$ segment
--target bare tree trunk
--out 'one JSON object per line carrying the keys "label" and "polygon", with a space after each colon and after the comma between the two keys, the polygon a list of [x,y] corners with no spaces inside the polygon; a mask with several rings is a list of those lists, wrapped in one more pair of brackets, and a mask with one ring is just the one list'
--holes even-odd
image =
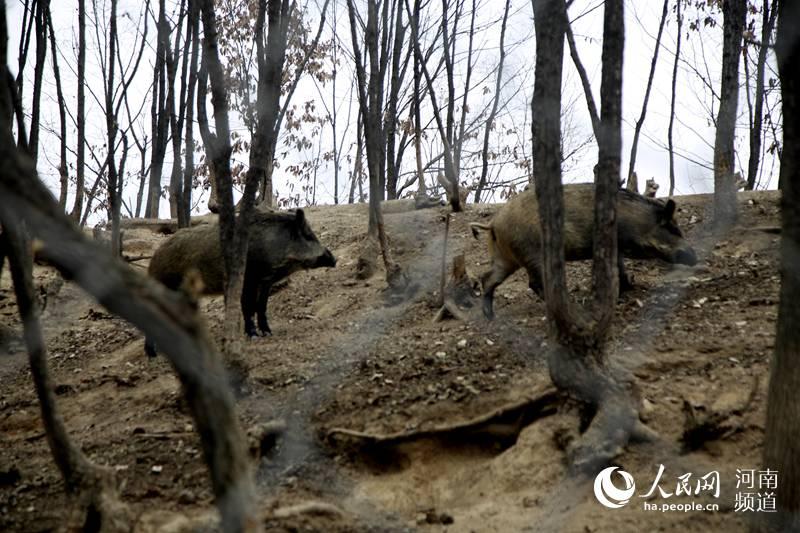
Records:
{"label": "bare tree trunk", "polygon": [[599,124],[600,120],[595,101],[592,93],[591,86],[587,73],[579,57],[573,33],[571,26],[568,21],[566,29],[566,34],[572,60],[575,67],[579,75],[583,89],[589,113],[593,131],[596,139],[599,135]]}
{"label": "bare tree trunk", "polygon": [[669,0],[664,0],[659,26],[649,73],[648,81],[640,115],[636,122],[629,161],[629,166],[627,180],[627,189],[639,193],[635,171],[635,167],[639,138],[646,115],[651,90],[654,77],[663,29],[667,18]]}
{"label": "bare tree trunk", "polygon": [[[289,28],[289,21],[296,7],[296,3],[284,0],[274,7],[275,19],[268,20],[269,30],[264,74],[267,76],[264,94],[258,97],[257,107],[260,114],[263,110],[264,125],[260,136],[267,145],[259,150],[263,152],[264,163],[261,174],[260,197],[260,205],[272,208],[274,200],[273,183],[274,157],[277,151],[277,144],[281,126],[295,91],[312,55],[316,51],[325,25],[327,10],[330,0],[325,0],[321,10],[320,20],[315,37],[307,48],[299,64],[295,66],[293,79],[285,91],[284,103],[280,105],[281,85]],[[259,86],[261,82],[261,66],[259,66]],[[278,0],[269,0],[270,4]],[[277,85],[277,90],[272,88]],[[275,28],[275,34],[271,31]]]}
{"label": "bare tree trunk", "polygon": [[82,219],[85,179],[85,85],[86,39],[86,19],[85,0],[78,0],[78,40],[77,91],[77,114],[76,118],[77,126],[76,169],[76,194],[71,216],[76,222]]}
{"label": "bare tree trunk", "polygon": [[197,0],[188,0],[188,23],[187,38],[191,39],[191,53],[189,68],[189,78],[185,103],[186,109],[185,121],[186,125],[185,140],[185,159],[183,173],[182,199],[183,219],[187,226],[190,225],[193,176],[195,168],[194,157],[194,120],[195,90],[198,79],[199,27],[199,10],[197,6]]}
{"label": "bare tree trunk", "polygon": [[401,68],[401,61],[406,28],[403,23],[402,6],[398,0],[393,3],[394,15],[394,39],[391,52],[392,56],[390,82],[390,89],[385,120],[387,165],[386,170],[386,198],[391,199],[397,199],[397,186],[399,167],[396,163],[395,157],[396,153],[396,136],[398,117],[398,100],[401,86],[403,82]]}
{"label": "bare tree trunk", "polygon": [[[445,171],[444,178],[441,182],[445,189],[451,207],[454,212],[458,212],[462,210],[456,165],[453,159],[453,152],[444,122],[441,117],[431,74],[428,70],[422,53],[418,39],[413,39],[414,52],[418,59],[418,63],[426,80],[428,93],[432,104],[432,108],[439,133],[443,146],[443,155]],[[418,20],[411,17],[412,35],[419,35],[418,26]],[[407,11],[411,11],[410,6],[406,0]]]}
{"label": "bare tree trunk", "polygon": [[386,273],[386,281],[390,288],[398,291],[406,288],[407,277],[398,264],[393,261],[386,236],[380,203],[382,190],[380,177],[384,174],[386,162],[386,144],[382,118],[383,110],[383,83],[388,59],[386,49],[382,56],[379,51],[378,40],[378,8],[376,0],[368,0],[368,12],[364,42],[369,61],[369,80],[367,81],[366,66],[363,61],[358,40],[358,25],[356,21],[356,11],[352,0],[347,2],[353,48],[356,66],[359,106],[363,118],[369,180],[369,219],[367,237],[367,244],[360,259],[359,276],[368,277],[374,269],[374,240],[378,242]]}
{"label": "bare tree trunk", "polygon": [[[420,107],[423,97],[420,89],[422,72],[420,62],[422,60],[421,55],[414,53],[414,92],[412,96],[412,103],[414,115],[414,136],[415,156],[418,179],[418,183],[417,196],[424,199],[427,195],[427,191],[423,169],[424,165],[422,160],[421,143],[422,128]],[[416,42],[419,38],[420,0],[415,0],[412,18],[412,40]]]}
{"label": "bare tree trunk", "polygon": [[139,142],[138,138],[134,134],[134,139],[140,154],[139,186],[136,198],[135,217],[138,218],[141,216],[145,187],[148,171],[146,159],[147,151],[147,140],[146,135],[143,143]]}
{"label": "bare tree trunk", "polygon": [[800,526],[800,431],[800,404],[796,393],[800,385],[800,367],[796,358],[800,352],[800,336],[796,333],[800,327],[800,307],[797,302],[800,297],[800,244],[800,68],[800,0],[782,0],[779,4],[778,31],[775,47],[782,93],[784,146],[780,170],[783,183],[781,207],[782,215],[781,260],[781,287],[774,355],[771,363],[764,449],[764,468],[774,471],[778,477],[776,493],[777,513],[760,513],[762,531],[780,532],[798,530]]}
{"label": "bare tree trunk", "polygon": [[741,54],[741,43],[746,14],[746,0],[729,0],[722,3],[723,19],[723,51],[720,98],[714,149],[714,182],[715,188],[713,200],[714,218],[714,225],[717,230],[727,229],[737,221],[736,187],[734,181],[734,144],[739,87],[739,62]]}
{"label": "bare tree trunk", "polygon": [[48,5],[46,15],[51,47],[54,79],[57,93],[57,102],[59,110],[60,128],[60,161],[59,165],[60,185],[59,204],[62,210],[66,211],[69,184],[68,179],[67,140],[66,107],[66,103],[62,88],[60,72],[58,64],[58,55],[56,41],[53,28],[51,12]]}
{"label": "bare tree trunk", "polygon": [[[357,121],[356,144],[356,154],[351,179],[351,186],[348,199],[348,203],[352,204],[355,200],[355,195],[356,183],[361,191],[361,180],[363,164],[362,160],[363,146],[363,120],[359,109]],[[363,194],[360,192],[359,197],[359,201],[363,201]]]}
{"label": "bare tree trunk", "polygon": [[108,43],[107,77],[105,81],[105,111],[107,142],[107,190],[109,206],[109,213],[112,226],[111,254],[116,257],[121,255],[121,245],[119,229],[120,206],[121,200],[118,194],[119,187],[117,181],[123,178],[117,174],[115,155],[117,128],[117,118],[114,108],[115,78],[117,31],[117,0],[111,0]]}
{"label": "bare tree trunk", "polygon": [[50,0],[37,0],[36,5],[35,23],[36,29],[36,62],[34,68],[34,81],[32,99],[31,121],[29,135],[28,148],[34,160],[38,161],[39,135],[40,124],[41,94],[45,66],[46,54],[48,45],[47,38],[47,14],[49,11],[49,4]]}
{"label": "bare tree trunk", "polygon": [[673,196],[675,188],[675,170],[674,159],[673,128],[675,115],[676,93],[676,86],[681,46],[683,17],[681,15],[681,6],[682,0],[676,0],[676,9],[677,37],[675,55],[672,74],[671,89],[670,119],[668,129],[669,172],[669,192],[668,196]]}
{"label": "bare tree trunk", "polygon": [[764,74],[770,41],[777,14],[777,2],[773,0],[771,10],[769,0],[764,0],[762,8],[762,22],[761,41],[757,58],[756,69],[756,87],[754,96],[753,121],[750,131],[750,148],[746,189],[753,190],[756,186],[756,181],[761,155],[764,93]]}
{"label": "bare tree trunk", "polygon": [[169,115],[166,109],[167,77],[166,70],[167,57],[170,52],[169,27],[167,19],[165,0],[159,0],[159,18],[157,24],[157,41],[151,109],[151,126],[152,130],[150,176],[145,211],[145,217],[152,218],[158,218],[161,195],[161,181],[169,131]]}
{"label": "bare tree trunk", "polygon": [[[200,79],[203,87],[206,77],[210,78],[216,130],[213,134],[200,123],[208,160],[216,183],[218,198],[220,242],[224,263],[224,277],[225,323],[223,351],[226,357],[228,366],[245,376],[248,370],[240,357],[242,322],[240,303],[243,288],[245,261],[245,255],[237,255],[242,249],[242,244],[237,238],[237,232],[230,160],[231,150],[227,95],[224,74],[217,47],[217,26],[213,0],[201,0],[200,5],[204,31],[203,52]],[[199,101],[205,98],[205,89],[198,92],[198,105],[199,115],[205,115],[205,105]],[[252,187],[245,195],[255,196]]]}
{"label": "bare tree trunk", "polygon": [[493,128],[499,102],[502,79],[503,68],[505,57],[505,49],[504,45],[507,19],[510,7],[510,0],[506,0],[504,12],[501,26],[500,41],[500,56],[496,74],[495,93],[493,99],[492,107],[485,126],[482,153],[482,168],[478,186],[475,192],[475,203],[480,203],[480,195],[486,184],[488,173],[488,161],[489,141],[490,133]]}
{"label": "bare tree trunk", "polygon": [[[170,137],[172,142],[173,162],[170,177],[169,191],[170,216],[177,219],[179,227],[188,227],[189,221],[185,217],[185,209],[183,205],[183,174],[181,152],[181,146],[186,108],[187,73],[191,34],[187,27],[186,38],[182,52],[179,50],[183,20],[186,15],[186,0],[182,0],[180,6],[180,13],[177,24],[177,34],[175,38],[172,52],[168,54],[166,63],[168,90],[166,111],[169,117]],[[175,84],[177,76],[177,65],[179,57],[181,57],[181,68],[180,87],[176,95]]]}
{"label": "bare tree trunk", "polygon": [[605,4],[601,95],[602,111],[598,140],[600,150],[595,190],[595,228],[593,278],[595,295],[593,316],[589,318],[571,305],[567,294],[563,235],[564,207],[561,179],[560,136],[561,89],[564,37],[567,25],[565,3],[546,0],[533,0],[537,52],[532,120],[534,174],[540,220],[542,227],[544,290],[548,316],[552,325],[554,345],[548,356],[551,377],[557,386],[598,410],[591,425],[569,452],[571,469],[582,472],[592,472],[619,454],[637,425],[637,413],[624,386],[611,373],[605,364],[605,344],[616,297],[616,194],[618,186],[621,151],[621,83],[624,22],[622,0],[607,0]]}

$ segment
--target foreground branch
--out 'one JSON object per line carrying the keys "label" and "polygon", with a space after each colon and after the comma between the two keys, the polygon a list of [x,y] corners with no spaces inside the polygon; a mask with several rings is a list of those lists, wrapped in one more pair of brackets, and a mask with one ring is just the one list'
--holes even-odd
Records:
{"label": "foreground branch", "polygon": [[181,294],[172,292],[130,268],[84,237],[71,221],[63,214],[45,186],[38,180],[32,162],[16,151],[8,128],[0,124],[0,219],[7,231],[18,232],[23,220],[31,235],[43,243],[37,255],[57,267],[65,278],[72,279],[110,311],[131,322],[164,348],[181,382],[200,435],[224,531],[258,530],[254,506],[254,489],[243,432],[236,417],[233,397],[227,385],[226,374],[191,303]]}

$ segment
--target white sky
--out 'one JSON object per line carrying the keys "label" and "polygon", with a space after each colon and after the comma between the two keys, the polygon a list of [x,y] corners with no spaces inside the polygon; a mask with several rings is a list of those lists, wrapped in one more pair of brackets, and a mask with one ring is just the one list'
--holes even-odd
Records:
{"label": "white sky", "polygon": [[[676,157],[677,194],[712,191],[714,178],[708,167],[713,155],[714,130],[709,107],[713,100],[693,69],[708,72],[717,91],[722,29],[704,28],[702,35],[689,31],[685,21],[674,138],[677,151],[689,158]],[[534,47],[530,1],[513,3],[506,40],[508,53],[504,75],[509,81],[502,94],[510,102],[499,114],[493,140],[499,142],[505,131],[516,128],[516,137],[525,141],[521,149],[530,154],[529,98],[532,92]],[[623,78],[623,174],[626,176],[635,120],[640,115],[661,9],[661,2],[626,1],[626,39]],[[676,21],[672,10],[665,30],[646,120],[639,143],[637,166],[640,188],[652,176],[661,185],[660,196],[668,191],[668,157],[666,145],[670,100],[670,84],[676,37]],[[475,47],[480,50],[472,80],[477,86],[470,95],[471,118],[487,105],[495,84],[492,72],[498,56],[499,22],[504,2],[497,0],[481,0],[476,23]],[[602,37],[602,0],[577,0],[570,11],[570,16],[601,6],[573,23],[579,51],[591,80],[595,97],[599,98],[600,56]],[[62,50],[59,65],[70,110],[75,110],[75,49],[77,26],[77,2],[52,1],[55,29]],[[565,44],[564,104],[572,103],[567,119],[578,132],[565,140],[565,148],[587,136],[591,130],[582,90]],[[347,150],[354,136],[357,105],[350,89],[351,66],[345,57],[338,70],[337,93],[341,136],[344,123],[350,123],[344,145]],[[56,135],[43,130],[39,173],[57,194],[58,139]],[[590,181],[597,151],[593,144],[565,168],[565,181]],[[12,73],[17,71],[17,45],[22,16],[21,1],[8,1],[9,62]],[[99,145],[98,157],[103,157],[104,120],[101,109],[87,90],[87,135]],[[132,106],[144,102],[144,132],[149,133],[149,101],[145,101],[153,68],[148,56],[133,86]],[[119,12],[121,37],[130,48],[141,3],[133,0],[120,0]],[[43,91],[42,126],[58,131],[58,118],[52,74],[48,71]],[[746,100],[742,93],[737,141],[737,169],[746,168],[748,153]],[[317,180],[316,203],[332,203],[333,171],[330,164],[320,167]],[[89,27],[87,63],[91,89],[102,99],[102,83],[97,74],[95,40]],[[350,40],[345,3],[340,0],[335,18],[329,12],[327,33],[334,24],[345,46]],[[319,97],[320,91],[308,80],[297,91],[293,103],[298,104]],[[311,150],[290,155],[288,160],[279,162],[281,169],[316,154],[319,148],[316,144]],[[764,163],[766,181],[771,173],[770,187],[777,183],[778,162],[768,158]],[[280,169],[275,176],[277,189],[282,195],[288,192],[290,178]],[[521,170],[507,164],[499,169],[501,180],[521,177]],[[127,202],[132,203],[139,181],[132,178],[124,193]],[[162,183],[166,187],[171,167],[171,147],[167,151]],[[132,150],[127,164],[129,172],[135,173],[139,167],[138,155]],[[343,158],[340,172],[342,180],[348,179],[352,164]],[[414,168],[413,149],[406,150],[404,171]],[[330,145],[332,136],[327,128],[322,133],[323,145]],[[340,201],[346,201],[348,183],[340,184]],[[168,201],[161,199],[161,216],[168,216]],[[429,139],[425,153],[435,153],[433,141]],[[72,146],[76,140],[73,127],[67,132]],[[30,52],[27,67],[32,69],[35,58]],[[330,84],[321,92],[330,100]],[[149,39],[154,39],[155,29],[151,21]],[[25,79],[28,90],[32,85],[32,75]],[[232,115],[233,128],[243,130]],[[105,217],[101,213],[91,218],[96,222]],[[438,87],[440,104],[443,98],[443,87]],[[88,188],[93,174],[87,171]],[[349,121],[346,115],[348,108],[353,113]],[[204,201],[197,212],[206,211]],[[481,95],[485,86],[491,94]],[[310,27],[316,27],[316,20],[310,20]],[[308,8],[316,14],[314,3]],[[240,162],[247,164],[246,153]],[[31,101],[25,100],[27,112]],[[288,151],[279,145],[278,152]]]}

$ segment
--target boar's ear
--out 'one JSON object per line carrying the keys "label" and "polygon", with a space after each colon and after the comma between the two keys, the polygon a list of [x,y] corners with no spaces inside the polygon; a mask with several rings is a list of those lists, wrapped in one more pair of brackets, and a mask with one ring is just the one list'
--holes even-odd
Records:
{"label": "boar's ear", "polygon": [[676,209],[676,205],[673,200],[669,199],[666,203],[660,215],[661,220],[668,221],[672,220]]}
{"label": "boar's ear", "polygon": [[299,208],[295,210],[295,214],[296,218],[295,218],[297,225],[301,226],[304,225],[305,221],[305,216],[304,212],[302,208]]}

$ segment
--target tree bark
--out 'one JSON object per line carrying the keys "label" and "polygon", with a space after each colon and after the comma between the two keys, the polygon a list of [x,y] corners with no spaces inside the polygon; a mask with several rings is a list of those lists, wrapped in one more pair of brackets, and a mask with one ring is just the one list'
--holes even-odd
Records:
{"label": "tree bark", "polygon": [[797,361],[800,350],[800,337],[796,334],[800,326],[800,307],[797,302],[800,298],[800,245],[800,68],[800,0],[783,0],[779,2],[778,31],[775,45],[783,102],[783,125],[784,145],[780,170],[783,185],[781,205],[782,217],[781,250],[781,285],[774,355],[771,363],[764,449],[764,467],[776,471],[778,478],[776,494],[777,513],[759,513],[764,531],[794,531],[800,528],[800,427],[800,404],[796,394],[800,386],[800,366]]}
{"label": "tree bark", "polygon": [[637,426],[638,414],[625,387],[607,367],[605,361],[605,344],[616,297],[616,202],[621,152],[621,82],[624,23],[622,0],[606,0],[605,5],[601,95],[602,109],[598,131],[599,158],[595,189],[595,213],[593,278],[595,297],[591,316],[572,306],[567,295],[563,230],[564,212],[560,163],[561,129],[560,120],[562,70],[565,32],[568,24],[565,3],[546,0],[533,0],[536,47],[535,81],[532,108],[533,161],[542,239],[544,290],[547,311],[554,343],[548,356],[551,377],[556,386],[597,409],[592,424],[568,452],[571,470],[590,474],[620,453]]}
{"label": "tree bark", "polygon": [[716,124],[717,124],[714,149],[714,191],[713,204],[715,229],[719,231],[725,230],[733,225],[737,219],[736,187],[734,181],[734,144],[739,88],[739,61],[741,54],[741,43],[746,14],[746,0],[726,0],[722,5],[723,19],[723,49],[720,100]]}
{"label": "tree bark", "polygon": [[46,53],[48,45],[47,36],[48,31],[47,20],[47,13],[49,9],[50,0],[37,0],[36,5],[35,25],[36,41],[36,62],[34,68],[34,81],[32,99],[31,121],[29,133],[28,148],[34,160],[38,161],[39,138],[41,105],[41,93],[45,67]]}
{"label": "tree bark", "polygon": [[378,43],[379,39],[378,8],[376,0],[368,0],[368,14],[365,29],[364,42],[369,63],[369,79],[367,80],[366,66],[363,61],[358,40],[358,25],[356,21],[356,11],[352,0],[348,0],[347,4],[356,69],[359,105],[363,121],[369,180],[369,218],[367,236],[367,242],[359,262],[366,266],[359,268],[360,276],[368,277],[373,269],[375,242],[377,240],[386,273],[386,281],[390,288],[398,291],[406,288],[407,279],[401,268],[393,261],[386,236],[381,208],[381,176],[384,176],[386,161],[386,132],[383,126],[383,81],[385,76],[387,59],[385,50],[381,56]]}
{"label": "tree bark", "polygon": [[189,28],[186,32],[190,35],[191,45],[189,72],[189,78],[185,103],[186,109],[185,121],[186,125],[185,138],[185,155],[182,192],[183,222],[188,226],[191,220],[191,209],[193,178],[195,169],[194,156],[194,119],[195,91],[198,79],[199,27],[199,10],[197,6],[197,0],[188,0],[188,20]]}
{"label": "tree bark", "polygon": [[669,192],[668,196],[673,196],[675,188],[675,172],[674,155],[673,130],[675,114],[677,77],[681,46],[683,17],[681,15],[681,6],[682,0],[676,0],[676,11],[677,33],[676,47],[672,73],[670,115],[668,130],[669,176]]}
{"label": "tree bark", "polygon": [[151,153],[150,176],[145,211],[145,217],[158,218],[161,195],[161,181],[169,131],[169,115],[166,109],[167,78],[166,71],[167,56],[170,52],[169,25],[167,20],[165,0],[159,0],[159,18],[157,24],[157,41],[152,94],[151,111]]}
{"label": "tree bark", "polygon": [[777,13],[777,2],[773,0],[771,10],[769,0],[763,0],[762,17],[761,40],[758,53],[756,67],[756,85],[753,110],[753,121],[750,130],[750,148],[747,177],[747,190],[755,190],[756,182],[760,162],[762,142],[763,109],[764,99],[764,74],[768,50]]}
{"label": "tree bark", "polygon": [[78,0],[78,54],[77,77],[77,114],[76,118],[77,126],[76,171],[76,194],[71,216],[76,222],[81,220],[83,208],[85,181],[85,104],[85,73],[86,51],[86,19],[85,0]]}
{"label": "tree bark", "polygon": [[[200,5],[204,31],[202,71],[206,70],[211,86],[216,131],[212,135],[207,126],[201,128],[207,155],[216,183],[218,198],[220,241],[224,265],[224,292],[225,310],[224,351],[228,366],[244,377],[247,373],[246,366],[240,357],[241,333],[243,325],[240,302],[243,287],[246,252],[246,230],[244,242],[240,238],[236,221],[230,160],[232,151],[229,126],[227,92],[224,73],[217,45],[217,26],[213,0],[201,0]],[[240,224],[246,225],[255,194],[252,182],[248,181],[244,196]],[[198,107],[200,110],[200,98],[205,98],[205,90],[198,93]],[[204,81],[205,75],[201,74],[200,79]]]}
{"label": "tree bark", "polygon": [[60,153],[59,170],[60,182],[59,205],[65,212],[66,210],[69,183],[68,178],[67,143],[66,104],[62,88],[60,72],[58,64],[58,57],[57,46],[52,23],[52,18],[50,10],[48,5],[46,16],[51,48],[53,68],[53,74],[56,87],[60,129]]}

